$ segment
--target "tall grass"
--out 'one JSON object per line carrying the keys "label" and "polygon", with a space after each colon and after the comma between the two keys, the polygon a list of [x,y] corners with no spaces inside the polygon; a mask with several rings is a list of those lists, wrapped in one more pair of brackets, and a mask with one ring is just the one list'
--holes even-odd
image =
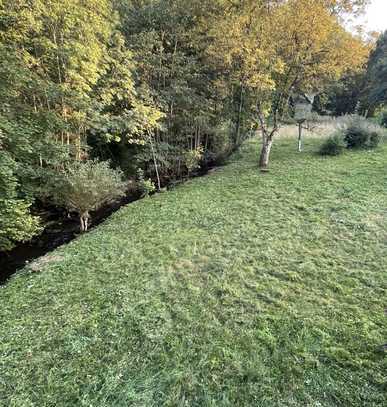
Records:
{"label": "tall grass", "polygon": [[[345,115],[340,117],[320,116],[316,116],[313,121],[306,123],[303,129],[303,136],[306,138],[314,138],[323,139],[342,132],[355,120],[362,117],[355,115]],[[298,138],[298,126],[294,124],[284,124],[279,131],[279,138]],[[370,132],[378,132],[385,139],[387,135],[387,130],[379,125],[375,122],[367,119],[366,124]]]}

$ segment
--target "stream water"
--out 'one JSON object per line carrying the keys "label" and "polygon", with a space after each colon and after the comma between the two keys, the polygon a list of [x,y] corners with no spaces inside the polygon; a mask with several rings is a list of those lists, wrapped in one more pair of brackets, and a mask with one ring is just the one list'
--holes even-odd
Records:
{"label": "stream water", "polygon": [[[79,234],[79,220],[75,217],[68,218],[65,214],[51,211],[44,221],[48,224],[42,234],[36,237],[30,241],[19,245],[12,250],[5,252],[0,252],[0,285],[4,284],[12,274],[23,267],[29,262],[53,250],[58,247],[71,241]],[[108,217],[122,206],[139,199],[138,195],[134,196],[129,196],[113,204],[93,213],[91,227],[92,228],[104,221]]]}

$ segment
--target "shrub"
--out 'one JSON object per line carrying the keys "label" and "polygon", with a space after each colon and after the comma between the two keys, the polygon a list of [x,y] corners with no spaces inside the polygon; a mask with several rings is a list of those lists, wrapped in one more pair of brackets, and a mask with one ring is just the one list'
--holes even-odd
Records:
{"label": "shrub", "polygon": [[324,141],[324,142],[320,148],[319,153],[324,156],[336,156],[341,154],[342,153],[345,146],[341,137],[337,134],[335,135],[330,137]]}
{"label": "shrub", "polygon": [[346,129],[344,136],[344,141],[346,142],[347,148],[352,149],[365,147],[369,138],[369,134],[368,131],[360,126],[352,125]]}
{"label": "shrub", "polygon": [[374,132],[372,132],[369,139],[368,146],[370,148],[376,148],[379,144],[381,140],[381,136],[380,133]]}
{"label": "shrub", "polygon": [[375,125],[370,122],[366,119],[360,116],[352,116],[343,128],[342,130],[343,138],[346,144],[346,147],[350,149],[367,148],[375,148],[379,143],[381,138],[380,133],[380,129]]}
{"label": "shrub", "polygon": [[13,198],[4,199],[0,197],[0,251],[5,251],[10,250],[15,247],[18,242],[24,242],[29,240],[43,229],[39,226],[39,218],[31,215],[29,211],[31,204],[21,199]]}
{"label": "shrub", "polygon": [[144,173],[142,169],[138,169],[137,172],[137,176],[138,180],[137,184],[140,191],[142,195],[142,197],[146,197],[150,195],[152,193],[156,191],[156,187],[152,180],[149,178],[150,179],[145,179],[144,177]]}
{"label": "shrub", "polygon": [[27,241],[41,231],[38,217],[32,216],[30,212],[31,201],[24,197],[19,197],[19,184],[15,172],[17,168],[17,163],[4,151],[0,151],[0,251],[10,250],[19,242]]}
{"label": "shrub", "polygon": [[188,171],[188,176],[193,170],[201,168],[200,167],[200,163],[203,157],[203,149],[200,145],[198,148],[191,150],[186,151],[184,154],[184,162],[186,167]]}
{"label": "shrub", "polygon": [[89,160],[84,162],[75,161],[68,165],[59,179],[60,184],[56,188],[54,192],[54,200],[71,211],[75,211],[79,215],[81,231],[87,231],[90,217],[90,211],[96,210],[120,197],[125,195],[126,184],[122,180],[122,172],[111,168],[108,162],[103,162],[95,160]]}
{"label": "shrub", "polygon": [[380,125],[385,128],[387,128],[387,110],[385,110],[381,112],[380,117]]}

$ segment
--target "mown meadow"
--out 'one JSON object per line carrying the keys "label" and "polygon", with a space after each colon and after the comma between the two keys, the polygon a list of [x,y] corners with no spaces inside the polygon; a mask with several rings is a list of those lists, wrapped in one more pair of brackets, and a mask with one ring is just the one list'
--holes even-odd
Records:
{"label": "mown meadow", "polygon": [[385,406],[387,360],[384,345],[387,341],[386,288],[387,226],[387,148],[385,144],[372,151],[348,151],[337,157],[321,157],[316,154],[322,140],[306,137],[303,154],[298,153],[295,138],[281,137],[273,148],[270,172],[261,174],[256,167],[260,143],[251,139],[221,167],[204,177],[193,179],[165,193],[160,193],[122,208],[103,224],[65,246],[30,264],[0,288],[0,405],[10,406],[262,406]]}

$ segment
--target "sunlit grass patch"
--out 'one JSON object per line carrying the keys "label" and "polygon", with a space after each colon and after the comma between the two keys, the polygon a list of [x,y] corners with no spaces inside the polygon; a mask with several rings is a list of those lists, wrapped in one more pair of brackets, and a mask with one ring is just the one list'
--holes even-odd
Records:
{"label": "sunlit grass patch", "polygon": [[262,174],[257,169],[258,142],[250,141],[223,167],[211,175],[191,180],[171,191],[128,205],[96,229],[54,252],[60,261],[41,263],[38,273],[22,272],[0,289],[1,328],[0,355],[0,405],[27,406],[93,405],[102,406],[220,405],[289,406],[384,406],[386,391],[386,355],[381,346],[387,342],[386,290],[387,226],[387,175],[386,168],[387,150],[384,145],[373,151],[346,152],[340,157],[327,158],[316,155],[321,140],[305,138],[305,152],[298,154],[295,138],[286,138],[275,143],[270,173]]}

